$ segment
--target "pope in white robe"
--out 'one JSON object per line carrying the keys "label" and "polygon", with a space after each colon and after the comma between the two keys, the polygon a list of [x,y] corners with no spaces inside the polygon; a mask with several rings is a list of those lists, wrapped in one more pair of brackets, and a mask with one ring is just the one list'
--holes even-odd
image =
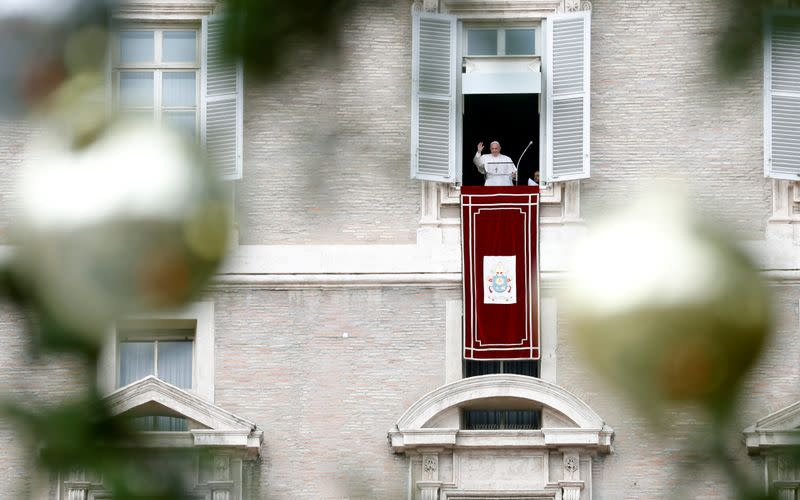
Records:
{"label": "pope in white robe", "polygon": [[480,142],[477,147],[477,151],[473,161],[480,172],[485,175],[485,186],[513,186],[513,181],[517,175],[517,169],[512,160],[507,156],[500,154],[500,143],[494,140],[490,145],[491,154],[481,154],[483,150],[483,142]]}

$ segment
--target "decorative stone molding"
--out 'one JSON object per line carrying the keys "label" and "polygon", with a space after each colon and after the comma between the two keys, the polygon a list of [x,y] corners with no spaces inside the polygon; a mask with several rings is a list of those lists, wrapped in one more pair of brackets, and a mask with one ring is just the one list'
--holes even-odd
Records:
{"label": "decorative stone molding", "polygon": [[800,446],[800,400],[763,418],[743,431],[748,452],[752,455],[784,449],[795,446]]}
{"label": "decorative stone molding", "polygon": [[564,474],[563,478],[567,481],[580,481],[580,461],[578,453],[564,453],[563,458]]}
{"label": "decorative stone molding", "polygon": [[85,500],[87,497],[88,487],[76,487],[72,486],[67,488],[67,500]]}
{"label": "decorative stone molding", "polygon": [[231,494],[230,496],[230,491],[226,489],[221,489],[223,490],[214,490],[212,493],[212,500],[230,500]]}
{"label": "decorative stone molding", "polygon": [[548,485],[543,490],[531,491],[505,490],[496,490],[489,492],[485,491],[463,490],[454,491],[442,490],[442,500],[489,500],[498,500],[507,498],[510,500],[554,500],[560,497],[560,488],[553,485]]}
{"label": "decorative stone molding", "polygon": [[578,482],[560,481],[559,485],[562,489],[562,500],[580,500],[581,495],[581,491],[583,488],[583,482]]}
{"label": "decorative stone molding", "polygon": [[439,0],[423,0],[423,4],[422,7],[424,11],[431,12],[438,12],[439,6]]}
{"label": "decorative stone molding", "polygon": [[230,476],[230,457],[225,455],[215,455],[213,465],[213,475],[215,481],[225,481],[229,480]]}
{"label": "decorative stone molding", "polygon": [[580,500],[581,491],[584,487],[583,481],[581,481],[580,456],[577,451],[572,450],[563,452],[563,480],[559,481],[559,485],[562,489],[562,500]]}
{"label": "decorative stone molding", "polygon": [[[515,499],[539,498],[579,500],[585,484],[581,479],[581,468],[591,471],[591,454],[610,452],[613,432],[588,405],[564,389],[540,379],[518,375],[498,374],[462,379],[443,386],[427,394],[411,405],[387,434],[393,451],[411,456],[412,486],[419,489],[421,498],[433,500],[445,499],[488,498],[503,498],[502,490]],[[560,416],[557,421],[565,427],[545,427],[552,420],[544,418],[545,426],[538,430],[466,430],[444,426],[453,425],[452,413],[461,407],[470,405],[477,401],[490,401],[495,398],[502,398],[506,404],[510,399]],[[439,458],[452,455],[452,470],[445,473],[447,483],[443,484],[439,472]],[[548,463],[554,451],[561,452],[563,462],[561,470]],[[518,470],[526,470],[521,477]]]}
{"label": "decorative stone molding", "polygon": [[753,425],[744,430],[745,442],[749,455],[762,455],[764,480],[768,489],[776,494],[779,499],[789,498],[794,499],[800,488],[800,470],[788,458],[796,453],[797,448],[800,444],[800,400],[761,419]]}
{"label": "decorative stone molding", "polygon": [[441,486],[441,483],[437,481],[431,482],[424,481],[420,481],[416,483],[420,491],[420,500],[439,500],[439,490]]}
{"label": "decorative stone molding", "polygon": [[588,11],[592,10],[592,3],[587,0],[562,0],[561,12],[569,12]]}
{"label": "decorative stone molding", "polygon": [[423,454],[422,463],[424,480],[429,481],[438,481],[438,461],[439,459],[438,454]]}
{"label": "decorative stone molding", "polygon": [[460,19],[504,19],[527,20],[538,20],[563,8],[561,0],[444,0],[444,7],[448,13],[457,15]]}
{"label": "decorative stone molding", "polygon": [[198,20],[202,17],[211,14],[218,4],[218,0],[127,0],[123,2],[119,2],[114,15],[115,19],[121,20],[144,21],[150,20],[154,21],[169,20],[173,21],[190,20]]}
{"label": "decorative stone molding", "polygon": [[[460,228],[460,187],[450,184],[425,181],[422,185],[422,214],[420,220],[420,227],[446,227],[451,226]],[[582,222],[580,218],[580,181],[566,181],[568,182],[550,183],[540,186],[540,205],[556,207],[561,205],[560,216],[540,215],[540,224],[556,224]]]}
{"label": "decorative stone molding", "polygon": [[571,12],[592,10],[592,3],[588,0],[444,0],[444,6],[448,13],[457,15],[463,19],[504,19],[527,20],[537,20],[557,12]]}
{"label": "decorative stone molding", "polygon": [[[177,387],[171,385],[152,376],[148,376],[140,381],[118,390],[106,398],[111,412],[116,415],[124,413],[149,404],[157,404],[197,423],[204,428],[192,429],[186,432],[163,432],[145,433],[151,446],[172,448],[186,446],[224,447],[232,452],[237,452],[247,459],[255,459],[259,454],[264,432],[257,429],[256,425]],[[215,458],[215,475],[217,463]]]}
{"label": "decorative stone molding", "polygon": [[438,388],[419,399],[398,420],[396,428],[401,431],[422,429],[426,423],[440,413],[450,408],[472,400],[496,397],[508,397],[532,401],[554,409],[573,421],[577,427],[583,430],[610,431],[599,416],[584,402],[559,386],[537,378],[506,374],[466,378]]}
{"label": "decorative stone molding", "polygon": [[791,240],[795,245],[800,245],[800,182],[776,179],[772,179],[772,214],[768,220],[767,231],[768,239]]}

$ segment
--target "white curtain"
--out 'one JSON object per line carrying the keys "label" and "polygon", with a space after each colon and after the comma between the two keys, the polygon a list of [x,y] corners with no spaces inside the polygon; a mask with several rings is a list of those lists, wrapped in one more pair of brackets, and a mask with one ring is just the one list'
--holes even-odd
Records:
{"label": "white curtain", "polygon": [[121,63],[145,63],[154,61],[155,48],[154,35],[154,31],[124,31],[119,34],[119,48],[120,50],[119,59]]}
{"label": "white curtain", "polygon": [[197,58],[197,31],[163,31],[163,39],[162,62],[196,62]]}
{"label": "white curtain", "polygon": [[154,351],[155,343],[151,341],[147,342],[121,342],[119,345],[119,386],[122,387],[150,375],[154,375]]}
{"label": "white curtain", "polygon": [[166,382],[181,388],[191,389],[192,385],[192,341],[163,341],[158,343],[158,378]]}
{"label": "white curtain", "polygon": [[120,73],[120,82],[119,104],[122,109],[137,108],[152,108],[154,101],[154,75],[152,71],[124,71]]}

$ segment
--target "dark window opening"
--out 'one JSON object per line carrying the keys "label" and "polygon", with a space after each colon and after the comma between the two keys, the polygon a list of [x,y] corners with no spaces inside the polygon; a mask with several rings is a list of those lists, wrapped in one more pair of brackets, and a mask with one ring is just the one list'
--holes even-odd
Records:
{"label": "dark window opening", "polygon": [[181,432],[188,431],[188,422],[186,418],[182,417],[154,415],[148,416],[131,417],[131,426],[138,431],[176,432]]}
{"label": "dark window opening", "polygon": [[[519,169],[518,184],[527,186],[527,180],[539,166],[539,123],[538,94],[464,94],[462,170],[462,184],[469,186],[484,184],[484,176],[478,170],[473,162],[478,142],[484,142],[483,154],[490,154],[490,142],[497,140],[501,146],[501,153],[511,158]],[[531,141],[533,142],[520,163],[520,156]]]}
{"label": "dark window opening", "polygon": [[539,377],[539,360],[492,361],[464,360],[464,378],[492,374],[498,374],[502,373],[515,374],[533,377]]}
{"label": "dark window opening", "polygon": [[463,429],[468,430],[536,430],[541,429],[541,410],[464,410],[463,415]]}

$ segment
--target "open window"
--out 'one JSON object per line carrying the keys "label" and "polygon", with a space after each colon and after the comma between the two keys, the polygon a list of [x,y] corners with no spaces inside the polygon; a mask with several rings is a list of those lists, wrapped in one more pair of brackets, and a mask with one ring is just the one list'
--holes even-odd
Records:
{"label": "open window", "polygon": [[795,181],[800,179],[800,156],[798,152],[800,145],[800,76],[796,69],[800,60],[800,14],[796,11],[770,12],[766,17],[764,64],[764,168],[765,176]]}
{"label": "open window", "polygon": [[[538,168],[545,182],[575,180],[589,177],[590,12],[578,12],[548,16],[541,23],[488,25],[460,23],[455,16],[415,10],[413,14],[411,178],[470,185],[481,184],[482,177],[471,163],[478,142],[500,141],[503,153],[520,163],[521,180]],[[530,143],[530,147],[521,163],[519,158]]]}

